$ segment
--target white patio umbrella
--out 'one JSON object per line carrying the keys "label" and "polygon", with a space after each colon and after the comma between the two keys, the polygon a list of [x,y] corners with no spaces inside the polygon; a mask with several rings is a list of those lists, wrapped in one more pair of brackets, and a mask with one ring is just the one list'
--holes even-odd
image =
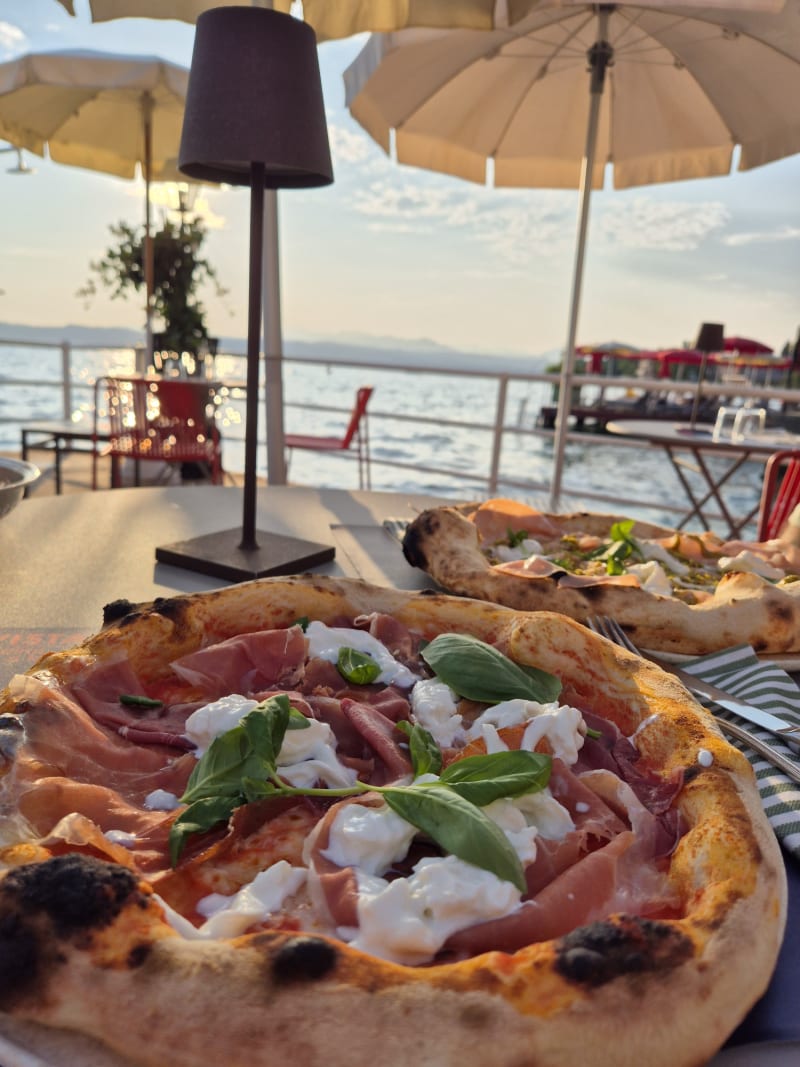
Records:
{"label": "white patio umbrella", "polygon": [[781,7],[781,0],[722,0],[676,6],[668,0],[593,5],[575,0],[541,0],[526,5],[530,13],[509,27],[488,31],[409,31],[373,36],[345,74],[347,102],[354,117],[388,153],[393,139],[397,161],[484,183],[491,168],[494,186],[580,188],[579,222],[566,348],[562,368],[551,494],[553,508],[559,505],[591,191],[602,186],[607,165],[611,165],[615,188],[730,173],[734,148],[740,147],[739,169],[748,169],[800,151],[800,0],[788,0],[781,11],[747,9]]}
{"label": "white patio umbrella", "polygon": [[53,161],[132,179],[138,165],[145,182],[145,252],[146,334],[148,355],[152,353],[153,254],[150,221],[150,183],[155,180],[186,181],[174,165],[179,149],[188,74],[188,69],[155,57],[135,57],[85,51],[64,51],[27,54],[0,65],[0,138],[42,156],[47,152]]}
{"label": "white patio umbrella", "polygon": [[[302,12],[303,18],[313,26],[319,41],[347,37],[360,32],[385,32],[411,26],[438,26],[487,29],[507,21],[507,10],[516,8],[522,11],[530,6],[531,0],[407,0],[303,0],[302,4],[293,0],[255,0],[255,6],[264,6],[288,13]],[[247,0],[88,0],[92,21],[107,21],[123,17],[159,18],[195,22],[201,13],[212,7],[247,5]],[[58,0],[71,14],[75,14],[73,0]]]}
{"label": "white patio umbrella", "polygon": [[[300,13],[314,28],[318,41],[343,38],[363,31],[388,31],[410,26],[436,26],[487,29],[508,23],[510,9],[524,10],[532,0],[305,0],[301,5],[292,0],[249,0],[250,5],[271,8],[288,13]],[[264,287],[263,291],[268,481],[272,484],[286,484],[284,438],[282,371],[282,340],[278,235],[277,192],[267,189],[264,204]],[[192,23],[209,8],[233,5],[248,6],[248,0],[88,0],[92,21],[100,22],[126,17],[174,19]],[[75,14],[73,0],[58,0],[71,14]]]}

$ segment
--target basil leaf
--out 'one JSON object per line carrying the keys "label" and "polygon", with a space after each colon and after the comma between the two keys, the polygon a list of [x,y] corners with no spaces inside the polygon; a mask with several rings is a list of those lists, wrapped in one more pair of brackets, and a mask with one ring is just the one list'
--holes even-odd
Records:
{"label": "basil leaf", "polygon": [[391,809],[431,838],[446,851],[469,863],[494,874],[500,879],[512,882],[523,893],[526,889],[524,871],[520,860],[503,831],[481,810],[447,787],[432,784],[401,788],[383,787],[379,790]]}
{"label": "basil leaf", "polygon": [[240,721],[254,752],[273,769],[277,763],[278,757],[289,722],[292,710],[286,694],[280,694],[259,703]]}
{"label": "basil leaf", "polygon": [[437,676],[459,695],[465,698],[490,704],[518,698],[544,703],[555,700],[561,689],[561,683],[556,677],[533,667],[524,667],[515,663],[497,649],[471,636],[456,634],[444,634],[437,636],[420,654]]}
{"label": "basil leaf", "polygon": [[414,776],[418,777],[426,773],[439,774],[442,766],[442,756],[441,749],[432,735],[419,724],[411,724],[404,719],[395,724],[396,728],[406,735],[409,739],[409,748]]}
{"label": "basil leaf", "polygon": [[293,707],[290,707],[290,714],[287,729],[291,730],[306,729],[310,728],[311,720]]}
{"label": "basil leaf", "polygon": [[118,699],[121,704],[129,706],[147,708],[160,708],[164,707],[163,701],[135,694],[120,694]]}
{"label": "basil leaf", "polygon": [[181,798],[182,802],[190,804],[198,800],[214,796],[233,795],[239,793],[239,786],[247,758],[252,752],[245,730],[241,724],[214,739],[194,768],[189,778],[185,792]]}
{"label": "basil leaf", "polygon": [[299,625],[304,633],[306,633],[310,620],[308,616],[302,616],[295,619],[294,625]]}
{"label": "basil leaf", "polygon": [[610,537],[612,541],[627,541],[632,544],[634,544],[630,535],[636,520],[626,520],[618,521],[612,524],[610,532]]}
{"label": "basil leaf", "polygon": [[363,685],[370,684],[375,681],[381,673],[381,668],[372,657],[355,649],[347,647],[342,647],[339,652],[337,662],[337,669],[344,679],[352,684]]}
{"label": "basil leaf", "polygon": [[172,866],[176,865],[185,844],[186,839],[189,835],[208,830],[229,818],[232,812],[242,801],[238,795],[221,795],[199,799],[193,803],[175,819],[170,830],[169,839],[170,858]]}
{"label": "basil leaf", "polygon": [[524,530],[514,531],[509,527],[507,530],[507,543],[509,547],[514,548],[521,547],[524,541],[528,539],[529,535],[528,531]]}
{"label": "basil leaf", "polygon": [[243,800],[248,803],[268,797],[280,795],[282,791],[272,782],[262,778],[246,777],[242,779],[241,785]]}
{"label": "basil leaf", "polygon": [[625,573],[625,570],[623,565],[617,557],[608,557],[606,561],[606,571],[607,575],[612,576],[621,575]]}
{"label": "basil leaf", "polygon": [[552,762],[550,755],[526,751],[513,750],[505,752],[467,757],[450,764],[440,775],[440,780],[461,796],[481,808],[503,797],[515,797],[540,790],[546,786],[550,777]]}

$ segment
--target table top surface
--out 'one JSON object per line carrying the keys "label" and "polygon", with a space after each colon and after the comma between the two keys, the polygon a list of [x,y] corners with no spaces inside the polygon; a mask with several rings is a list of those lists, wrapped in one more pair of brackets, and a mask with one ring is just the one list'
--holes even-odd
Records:
{"label": "table top surface", "polygon": [[713,427],[702,424],[692,428],[689,422],[652,419],[620,419],[607,422],[606,427],[608,432],[622,436],[644,438],[662,444],[682,444],[691,449],[699,448],[717,451],[731,451],[761,454],[770,454],[778,450],[800,448],[800,436],[781,429],[769,429],[762,434],[735,442],[729,439],[714,441],[712,435]]}
{"label": "table top surface", "polygon": [[[188,570],[155,562],[155,547],[214,532],[242,527],[243,493],[238,487],[180,486],[110,490],[24,500],[0,522],[0,554],[3,594],[0,598],[0,628],[87,628],[87,633],[100,629],[103,605],[121,598],[140,603],[164,596],[219,587],[229,583]],[[423,495],[282,487],[270,487],[257,491],[256,529],[334,546],[335,560],[314,568],[319,573],[362,578],[375,583],[418,590],[431,584],[423,572],[406,564],[397,539],[381,525],[386,518],[410,520],[422,509],[444,501]]]}
{"label": "table top surface", "polygon": [[[126,489],[24,500],[0,522],[0,627],[9,639],[0,641],[0,687],[20,665],[14,662],[13,634],[70,632],[71,643],[101,627],[103,605],[122,597],[134,602],[227,585],[225,581],[155,562],[156,546],[241,525],[242,491],[233,487],[183,486],[179,487]],[[423,495],[279,487],[258,490],[257,529],[333,545],[336,559],[314,568],[318,573],[355,577],[408,590],[430,587],[428,577],[405,562],[396,536],[382,524],[389,519],[409,520],[420,510],[446,501]],[[776,973],[769,990],[735,1034],[731,1044],[713,1062],[723,1067],[741,1050],[748,1065],[795,1063],[800,1041],[795,1006],[800,973],[800,867],[789,860],[790,922]],[[781,1058],[763,1058],[780,1041]]]}

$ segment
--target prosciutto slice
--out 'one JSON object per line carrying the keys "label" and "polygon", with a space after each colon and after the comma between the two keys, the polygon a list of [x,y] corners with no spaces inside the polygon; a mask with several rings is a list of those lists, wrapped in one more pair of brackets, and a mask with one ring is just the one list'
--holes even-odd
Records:
{"label": "prosciutto slice", "polygon": [[180,677],[200,691],[209,701],[231,693],[247,696],[275,687],[292,687],[300,678],[305,660],[306,642],[300,625],[287,628],[240,635],[190,654],[172,663],[172,668]]}

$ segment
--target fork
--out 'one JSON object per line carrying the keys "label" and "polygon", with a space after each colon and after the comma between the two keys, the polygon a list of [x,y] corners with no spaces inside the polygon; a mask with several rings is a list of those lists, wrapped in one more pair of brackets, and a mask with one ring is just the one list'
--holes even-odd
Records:
{"label": "fork", "polygon": [[[800,784],[800,767],[768,744],[736,724],[715,716],[715,720],[722,731],[746,744],[782,771],[791,779]],[[609,640],[613,643],[642,658],[647,659],[631,640],[617,621],[609,616],[591,616],[586,621],[587,627],[595,633]],[[794,739],[800,737],[800,728],[787,725],[780,733]]]}

